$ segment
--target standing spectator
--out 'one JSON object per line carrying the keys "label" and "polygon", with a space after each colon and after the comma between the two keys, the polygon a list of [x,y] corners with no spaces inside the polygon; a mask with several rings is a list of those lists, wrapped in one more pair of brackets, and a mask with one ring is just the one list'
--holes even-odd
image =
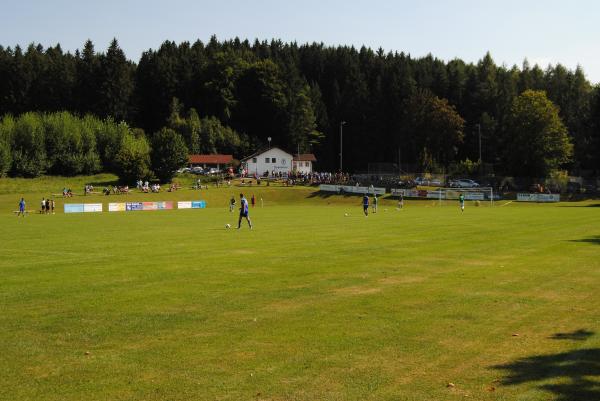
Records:
{"label": "standing spectator", "polygon": [[20,215],[22,215],[22,217],[25,217],[25,210],[26,204],[23,197],[21,199],[19,203],[19,213],[18,211],[17,217]]}
{"label": "standing spectator", "polygon": [[373,213],[377,213],[378,205],[378,199],[376,194],[374,194],[373,202],[372,207],[372,209]]}
{"label": "standing spectator", "polygon": [[252,194],[251,199],[252,208],[253,207],[255,207],[255,198],[254,194]]}

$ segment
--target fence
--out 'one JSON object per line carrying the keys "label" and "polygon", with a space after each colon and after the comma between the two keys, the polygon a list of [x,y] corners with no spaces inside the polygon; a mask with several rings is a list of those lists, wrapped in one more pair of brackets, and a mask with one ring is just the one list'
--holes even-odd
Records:
{"label": "fence", "polygon": [[[497,176],[474,177],[470,176],[455,176],[439,174],[421,173],[406,173],[404,174],[355,174],[350,177],[349,184],[364,187],[383,187],[389,191],[393,188],[405,188],[409,189],[420,187],[451,188],[467,188],[473,185],[492,188],[496,193],[507,192],[554,193],[593,196],[600,195],[600,179],[594,177],[566,176],[551,178],[540,178]],[[465,179],[472,179],[476,184],[470,184],[466,182],[457,182]]]}

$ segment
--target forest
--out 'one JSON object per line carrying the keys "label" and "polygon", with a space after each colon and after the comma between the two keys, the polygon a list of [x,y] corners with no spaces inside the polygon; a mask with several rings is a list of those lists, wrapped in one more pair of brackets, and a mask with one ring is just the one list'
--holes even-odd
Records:
{"label": "forest", "polygon": [[[157,50],[149,49],[135,62],[128,59],[115,38],[105,51],[97,51],[90,40],[73,54],[62,50],[60,45],[45,48],[39,44],[0,48],[0,174],[31,176],[48,173],[70,175],[104,170],[113,171],[124,160],[116,158],[121,147],[138,148],[144,167],[129,174],[146,174],[158,158],[152,144],[168,149],[165,137],[176,138],[179,161],[182,153],[232,153],[239,159],[266,145],[269,136],[273,145],[292,151],[316,153],[319,171],[336,171],[339,159],[340,125],[343,120],[344,169],[351,172],[365,171],[370,163],[394,163],[409,171],[449,171],[453,165],[485,163],[487,172],[506,175],[543,177],[557,170],[586,175],[597,174],[600,164],[600,89],[588,81],[581,67],[570,70],[561,65],[542,67],[525,62],[520,66],[497,65],[488,52],[475,64],[456,59],[446,62],[431,55],[415,58],[408,54],[361,47],[287,43],[279,41],[218,40],[215,36],[206,42],[164,42]],[[72,146],[57,144],[62,138]],[[65,155],[56,159],[59,148]]]}

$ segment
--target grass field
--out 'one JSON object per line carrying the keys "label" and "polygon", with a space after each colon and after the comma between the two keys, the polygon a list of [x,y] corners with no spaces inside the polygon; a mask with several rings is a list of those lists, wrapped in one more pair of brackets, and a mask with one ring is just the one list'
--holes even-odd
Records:
{"label": "grass field", "polygon": [[[255,188],[243,190],[264,199],[264,207],[250,211],[256,229],[226,230],[223,225],[237,221],[227,210],[227,199],[240,188],[108,197],[78,197],[69,201],[208,200],[208,209],[195,210],[14,217],[22,185],[5,179],[0,182],[0,400],[534,400],[600,400],[600,209],[593,203],[547,205],[513,204],[491,208],[469,204],[462,214],[455,203],[409,202],[404,210],[396,211],[393,201],[382,200],[378,214],[364,217],[357,197],[323,197],[308,188]],[[42,182],[22,188],[32,210],[47,191],[63,189],[55,182]]]}

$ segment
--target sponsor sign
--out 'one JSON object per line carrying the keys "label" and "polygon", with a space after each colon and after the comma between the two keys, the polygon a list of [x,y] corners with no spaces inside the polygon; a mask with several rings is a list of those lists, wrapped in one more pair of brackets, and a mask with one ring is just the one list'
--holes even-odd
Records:
{"label": "sponsor sign", "polygon": [[64,204],[64,213],[74,213],[95,212],[103,212],[103,207],[101,203],[97,204]]}
{"label": "sponsor sign", "polygon": [[321,190],[319,191],[332,192],[339,192],[339,186],[335,185],[321,184],[319,188]]}
{"label": "sponsor sign", "polygon": [[476,192],[469,192],[464,194],[466,200],[485,200],[485,195],[484,193]]}
{"label": "sponsor sign", "polygon": [[[403,189],[392,189],[391,192],[392,196],[398,196],[402,195],[403,197],[412,198],[442,199],[458,199],[461,192],[452,190],[445,191],[435,190],[427,191],[429,190]],[[485,200],[485,193],[481,192],[462,192],[464,195],[466,200]]]}
{"label": "sponsor sign", "polygon": [[522,202],[560,202],[560,194],[547,194],[525,193],[517,193],[517,201]]}
{"label": "sponsor sign", "polygon": [[168,201],[166,202],[156,202],[158,211],[159,210],[172,210],[173,208],[173,203],[172,201]]}
{"label": "sponsor sign", "polygon": [[64,213],[83,213],[84,211],[84,205],[82,204],[64,204]]}
{"label": "sponsor sign", "polygon": [[83,211],[86,212],[102,212],[103,210],[103,205],[100,203],[96,203],[98,204],[85,204],[83,205],[84,207]]}
{"label": "sponsor sign", "polygon": [[125,211],[126,209],[126,204],[124,203],[109,203],[108,206],[108,211],[111,212],[116,212]]}
{"label": "sponsor sign", "polygon": [[142,205],[142,207],[144,211],[153,210],[157,210],[157,203],[155,202],[143,202]]}
{"label": "sponsor sign", "polygon": [[192,202],[190,201],[182,201],[177,203],[177,208],[180,209],[191,209],[192,207]]}
{"label": "sponsor sign", "polygon": [[191,204],[191,208],[194,209],[202,209],[206,207],[206,202],[204,201],[192,201]]}
{"label": "sponsor sign", "polygon": [[126,203],[126,211],[139,211],[143,210],[143,203],[139,202],[134,202],[132,203]]}
{"label": "sponsor sign", "polygon": [[381,195],[385,195],[385,188],[376,187],[354,186],[348,186],[330,185],[322,184],[319,188],[321,191],[332,192],[346,193],[363,194],[367,193],[372,195],[374,194]]}

